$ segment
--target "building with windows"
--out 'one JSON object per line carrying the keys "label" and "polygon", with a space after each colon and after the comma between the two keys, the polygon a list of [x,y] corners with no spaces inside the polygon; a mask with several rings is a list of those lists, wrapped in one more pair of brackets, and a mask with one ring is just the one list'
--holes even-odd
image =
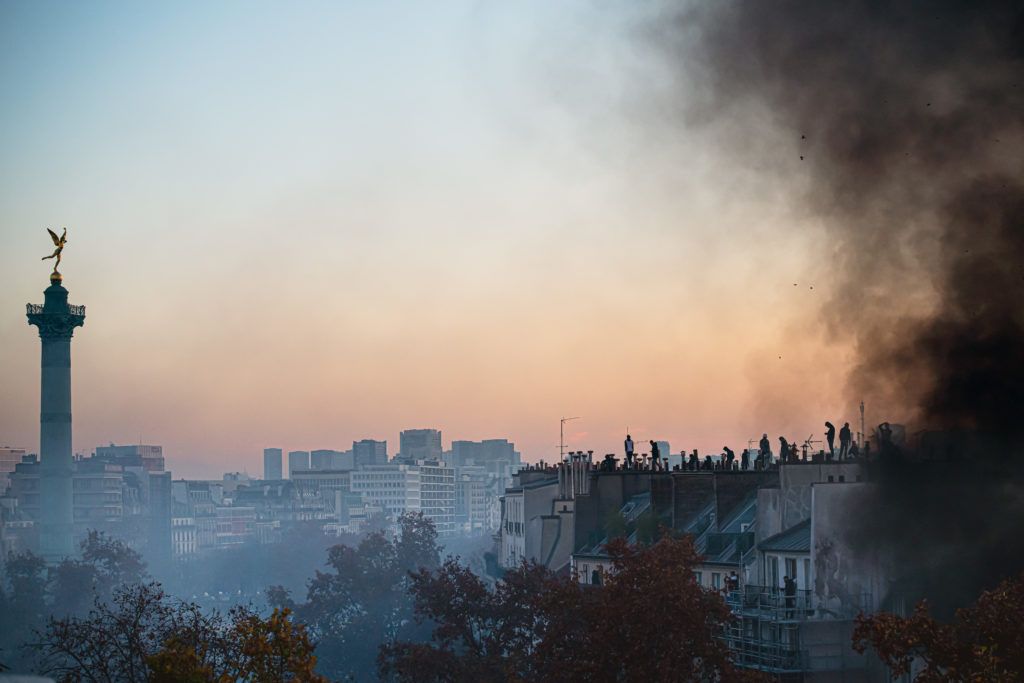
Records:
{"label": "building with windows", "polygon": [[455,531],[455,504],[456,500],[455,485],[455,470],[442,461],[420,461],[416,464],[420,472],[421,510],[425,516],[432,520],[440,537],[447,537],[453,535]]}
{"label": "building with windows", "polygon": [[307,451],[292,451],[288,453],[288,466],[289,478],[291,478],[294,472],[301,471],[305,471],[311,469],[310,458],[310,453]]}
{"label": "building with windows", "polygon": [[472,535],[480,534],[491,530],[488,524],[488,498],[491,493],[488,489],[489,475],[483,467],[471,466],[456,468],[455,473],[455,515],[454,520],[456,531],[463,534]]}
{"label": "building with windows", "polygon": [[411,464],[421,460],[430,461],[440,461],[443,457],[441,431],[433,429],[413,429],[400,432],[400,439],[399,452],[396,458],[407,464]]}
{"label": "building with windows", "polygon": [[5,493],[9,485],[9,475],[15,471],[15,466],[21,462],[26,453],[25,449],[13,448],[5,446],[0,448],[0,496]]}
{"label": "building with windows", "polygon": [[340,451],[328,449],[318,449],[310,452],[310,469],[315,470],[349,470],[354,469],[353,462],[353,455],[352,451]]}
{"label": "building with windows", "polygon": [[422,512],[421,497],[421,473],[418,467],[404,464],[390,464],[364,467],[351,473],[351,493],[360,495],[365,503],[380,507],[386,516],[393,519],[407,512]]}
{"label": "building with windows", "polygon": [[108,446],[100,446],[95,449],[95,458],[126,467],[140,467],[150,472],[163,472],[165,468],[162,446],[152,445],[136,445],[120,446],[112,444]]}
{"label": "building with windows", "polygon": [[368,439],[364,439],[359,441],[354,441],[352,447],[354,466],[358,468],[373,465],[383,465],[387,464],[387,442]]}
{"label": "building with windows", "polygon": [[266,448],[263,452],[263,479],[269,481],[275,481],[283,479],[283,453],[281,448]]}

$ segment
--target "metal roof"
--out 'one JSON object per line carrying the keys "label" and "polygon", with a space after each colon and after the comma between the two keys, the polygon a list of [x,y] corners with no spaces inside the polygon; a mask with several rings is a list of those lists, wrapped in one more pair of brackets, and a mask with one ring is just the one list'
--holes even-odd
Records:
{"label": "metal roof", "polygon": [[766,539],[757,545],[759,550],[773,552],[809,552],[811,544],[811,520],[808,518],[787,530]]}

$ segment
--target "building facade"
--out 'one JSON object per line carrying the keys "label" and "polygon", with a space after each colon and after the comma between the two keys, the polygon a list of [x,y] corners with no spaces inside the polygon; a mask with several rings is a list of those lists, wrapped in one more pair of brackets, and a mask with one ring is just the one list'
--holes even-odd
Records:
{"label": "building facade", "polygon": [[263,452],[263,479],[269,481],[275,481],[283,479],[283,453],[281,448],[266,448]]}

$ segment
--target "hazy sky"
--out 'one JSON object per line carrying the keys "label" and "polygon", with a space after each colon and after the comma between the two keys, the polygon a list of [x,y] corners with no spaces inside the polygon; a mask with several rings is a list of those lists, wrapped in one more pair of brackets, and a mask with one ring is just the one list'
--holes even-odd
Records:
{"label": "hazy sky", "polygon": [[175,476],[217,476],[226,470],[260,471],[262,447],[347,449],[355,438],[386,438],[393,453],[402,428],[437,427],[450,439],[511,438],[530,461],[557,455],[559,416],[580,415],[567,434],[570,448],[617,451],[627,424],[636,439],[667,439],[677,449],[738,447],[765,431],[801,440],[838,414],[842,349],[824,343],[812,316],[828,291],[827,250],[793,201],[801,169],[795,153],[768,169],[738,163],[730,148],[788,146],[766,119],[738,130],[707,121],[683,126],[678,79],[646,44],[658,7],[627,2],[7,3],[0,7],[0,338],[0,444],[38,449],[39,337],[25,322],[24,303],[42,301],[52,248],[44,228],[70,228],[62,271],[73,302],[87,305],[87,321],[73,341],[74,449],[85,453],[106,442],[162,444]]}

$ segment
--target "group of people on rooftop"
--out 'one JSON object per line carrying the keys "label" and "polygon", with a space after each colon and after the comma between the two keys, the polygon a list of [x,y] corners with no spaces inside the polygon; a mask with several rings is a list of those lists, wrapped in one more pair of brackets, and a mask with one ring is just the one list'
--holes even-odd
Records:
{"label": "group of people on rooftop", "polygon": [[[627,434],[624,443],[624,461],[622,469],[648,471],[675,471],[722,470],[731,471],[766,470],[780,463],[808,462],[808,442],[804,444],[802,455],[798,453],[798,445],[779,435],[779,458],[775,459],[767,433],[763,433],[756,454],[751,463],[752,449],[744,450],[738,459],[731,448],[723,446],[721,455],[716,458],[706,454],[701,460],[695,448],[690,454],[680,451],[681,462],[670,468],[668,455],[663,455],[658,441],[650,440],[650,453],[637,454],[632,436]],[[841,461],[868,455],[870,444],[865,442],[863,454],[853,436],[849,423],[845,422],[838,433],[839,439],[838,459],[836,445],[836,427],[826,420],[824,434],[828,449],[819,451],[817,458],[812,455],[810,460]],[[618,459],[612,454],[608,454],[600,468],[604,470],[618,470]]]}

